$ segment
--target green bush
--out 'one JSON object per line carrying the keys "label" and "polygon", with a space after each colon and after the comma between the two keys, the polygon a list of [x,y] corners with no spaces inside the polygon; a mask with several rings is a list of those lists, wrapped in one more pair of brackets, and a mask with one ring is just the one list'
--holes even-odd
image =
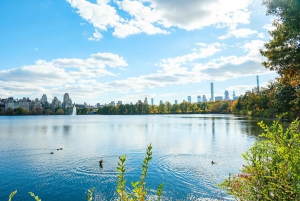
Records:
{"label": "green bush", "polygon": [[[120,161],[118,164],[117,170],[119,171],[118,178],[117,191],[119,198],[119,200],[124,201],[145,201],[149,190],[149,188],[146,188],[146,178],[148,171],[148,167],[149,163],[152,158],[152,154],[151,150],[152,148],[151,144],[150,144],[147,149],[146,155],[143,162],[142,169],[141,177],[140,181],[135,182],[131,182],[131,184],[133,188],[132,190],[128,190],[124,187],[126,186],[125,173],[126,172],[125,167],[126,155],[119,157]],[[163,183],[159,185],[157,192],[158,199],[156,200],[161,200],[162,194],[162,189],[164,185]]]}
{"label": "green bush", "polygon": [[247,151],[243,156],[247,163],[242,169],[240,174],[231,176],[218,186],[224,189],[230,194],[234,196],[239,200],[300,200],[300,140],[299,121],[297,120],[293,121],[287,129],[284,129],[278,120],[273,122],[271,127],[266,126],[262,121],[258,124],[263,128],[264,132],[261,136],[264,139],[255,142],[254,146]]}

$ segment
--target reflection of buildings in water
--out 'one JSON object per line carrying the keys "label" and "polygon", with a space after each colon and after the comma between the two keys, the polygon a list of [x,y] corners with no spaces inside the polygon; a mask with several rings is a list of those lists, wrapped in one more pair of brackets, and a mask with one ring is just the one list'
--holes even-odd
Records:
{"label": "reflection of buildings in water", "polygon": [[52,131],[53,133],[57,133],[58,131],[58,126],[52,126]]}
{"label": "reflection of buildings in water", "polygon": [[213,140],[215,137],[215,119],[216,118],[212,117],[212,130]]}
{"label": "reflection of buildings in water", "polygon": [[69,134],[71,130],[71,126],[69,125],[64,125],[63,128],[63,133],[65,134]]}
{"label": "reflection of buildings in water", "polygon": [[226,134],[229,134],[230,130],[230,122],[228,118],[226,118],[225,122],[225,126]]}

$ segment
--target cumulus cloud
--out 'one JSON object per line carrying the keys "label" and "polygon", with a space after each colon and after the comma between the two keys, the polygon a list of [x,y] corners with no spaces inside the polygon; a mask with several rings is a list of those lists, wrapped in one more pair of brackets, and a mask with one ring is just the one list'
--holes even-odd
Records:
{"label": "cumulus cloud", "polygon": [[[24,86],[25,91],[36,91],[51,94],[60,94],[65,91],[74,94],[74,98],[91,98],[104,94],[112,92],[119,92],[124,94],[131,92],[146,94],[148,89],[172,85],[192,83],[197,83],[207,80],[224,80],[241,77],[271,73],[260,65],[263,59],[259,52],[259,48],[263,47],[264,41],[258,40],[253,40],[237,46],[244,54],[240,56],[222,56],[216,57],[216,54],[228,47],[223,44],[217,43],[205,44],[196,42],[194,52],[176,57],[163,59],[157,63],[158,70],[150,74],[130,77],[123,79],[116,79],[104,82],[99,80],[99,76],[110,75],[116,75],[108,70],[114,68],[121,68],[128,65],[124,59],[118,55],[110,53],[100,53],[92,54],[89,58],[85,59],[71,58],[55,59],[49,62],[41,60],[37,61],[34,65],[7,70],[0,71],[0,84],[1,94],[6,94],[7,90],[12,95],[17,93]],[[212,55],[215,58],[209,60]],[[1,84],[5,82],[5,87]]]}
{"label": "cumulus cloud", "polygon": [[247,28],[244,28],[240,29],[235,29],[229,30],[227,34],[217,37],[222,40],[225,39],[232,37],[241,38],[248,38],[250,35],[257,34],[258,37],[260,38],[264,38],[264,34],[262,33],[257,32],[256,30],[252,30]]}
{"label": "cumulus cloud", "polygon": [[[85,93],[89,91],[88,89],[93,89],[89,85],[84,79],[89,80],[93,78],[97,78],[108,75],[115,76],[115,74],[109,71],[108,68],[124,67],[128,65],[124,59],[118,55],[110,53],[97,53],[92,55],[86,59],[81,59],[73,58],[69,59],[65,58],[59,59],[55,59],[51,61],[39,60],[34,63],[36,64],[0,71],[0,85],[3,92],[0,94],[10,94],[10,96],[16,94],[21,95],[20,90],[24,93],[46,92],[49,94],[58,93],[53,89],[58,89],[62,87],[72,87],[77,90],[81,89],[85,89]],[[104,87],[100,84],[95,85],[94,82],[92,86],[96,86],[99,88]]]}
{"label": "cumulus cloud", "polygon": [[191,30],[200,29],[204,27],[213,25],[217,27],[235,27],[239,24],[249,24],[250,13],[248,7],[252,1],[250,0],[188,0],[190,1],[174,0],[171,1],[167,0],[123,0],[121,1],[99,0],[95,3],[92,3],[86,0],[67,0],[80,16],[94,26],[96,30],[92,37],[88,38],[91,40],[96,39],[101,39],[99,31],[107,31],[108,28],[113,28],[113,35],[117,37],[123,38],[133,34],[145,33],[150,35],[155,34],[168,34],[171,27],[175,27],[187,30]]}

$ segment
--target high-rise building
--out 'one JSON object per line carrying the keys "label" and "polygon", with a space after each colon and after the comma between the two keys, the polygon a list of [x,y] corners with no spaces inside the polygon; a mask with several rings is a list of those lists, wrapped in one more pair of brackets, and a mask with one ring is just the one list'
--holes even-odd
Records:
{"label": "high-rise building", "polygon": [[197,101],[198,103],[201,102],[201,96],[199,94],[197,97]]}
{"label": "high-rise building", "polygon": [[163,104],[163,102],[164,101],[160,100],[160,104]]}
{"label": "high-rise building", "polygon": [[151,103],[152,107],[154,104],[154,100],[155,99],[151,98]]}
{"label": "high-rise building", "polygon": [[52,100],[51,108],[53,112],[54,112],[56,108],[61,107],[61,101],[58,100],[57,97],[53,97],[55,98]]}
{"label": "high-rise building", "polygon": [[147,97],[145,97],[144,104],[147,104],[148,105]]}
{"label": "high-rise building", "polygon": [[203,102],[207,102],[206,96],[204,95],[203,94],[202,99]]}
{"label": "high-rise building", "polygon": [[233,100],[237,100],[238,99],[238,95],[237,97],[234,90],[233,93]]}
{"label": "high-rise building", "polygon": [[214,102],[214,88],[213,83],[209,84],[211,85],[211,96],[210,101],[213,102]]}
{"label": "high-rise building", "polygon": [[64,108],[72,107],[72,101],[69,97],[69,95],[70,94],[66,93],[64,95],[62,106]]}
{"label": "high-rise building", "polygon": [[187,98],[189,103],[191,103],[191,96],[188,96]]}
{"label": "high-rise building", "polygon": [[257,93],[259,93],[259,76],[256,76],[257,80]]}
{"label": "high-rise building", "polygon": [[175,104],[178,104],[178,100],[175,100]]}
{"label": "high-rise building", "polygon": [[41,97],[41,102],[43,105],[47,103],[47,98],[46,94],[43,94],[42,99]]}
{"label": "high-rise building", "polygon": [[224,96],[225,94],[224,99],[226,101],[231,100],[229,98],[229,94],[228,90],[225,90]]}

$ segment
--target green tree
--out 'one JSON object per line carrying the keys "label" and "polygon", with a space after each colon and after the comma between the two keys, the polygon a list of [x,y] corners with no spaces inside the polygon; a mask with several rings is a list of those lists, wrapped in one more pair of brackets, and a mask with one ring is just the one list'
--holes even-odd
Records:
{"label": "green tree", "polygon": [[54,113],[49,109],[45,109],[44,114],[46,115],[50,115]]}
{"label": "green tree", "polygon": [[266,126],[262,121],[258,124],[263,128],[264,133],[260,135],[262,139],[255,142],[254,146],[247,151],[243,156],[247,164],[243,166],[241,174],[231,176],[220,185],[223,188],[230,194],[235,196],[239,200],[287,200],[300,200],[300,159],[299,155],[300,151],[300,140],[299,121],[297,119],[290,124],[290,126],[285,130],[278,120],[273,122],[271,127]]}
{"label": "green tree", "polygon": [[61,109],[58,109],[55,113],[55,114],[60,115],[64,115],[65,114],[64,110],[60,108]]}
{"label": "green tree", "polygon": [[278,18],[273,22],[273,26],[275,26],[275,30],[269,31],[271,38],[269,42],[264,45],[266,49],[260,50],[261,54],[267,58],[267,61],[262,63],[265,67],[275,71],[281,76],[281,83],[289,83],[294,86],[298,86],[300,83],[300,25],[299,21],[300,17],[300,0],[263,0],[263,4],[267,7],[267,15],[274,15]]}
{"label": "green tree", "polygon": [[158,112],[161,114],[165,114],[166,112],[166,105],[164,103],[160,103],[158,107]]}

